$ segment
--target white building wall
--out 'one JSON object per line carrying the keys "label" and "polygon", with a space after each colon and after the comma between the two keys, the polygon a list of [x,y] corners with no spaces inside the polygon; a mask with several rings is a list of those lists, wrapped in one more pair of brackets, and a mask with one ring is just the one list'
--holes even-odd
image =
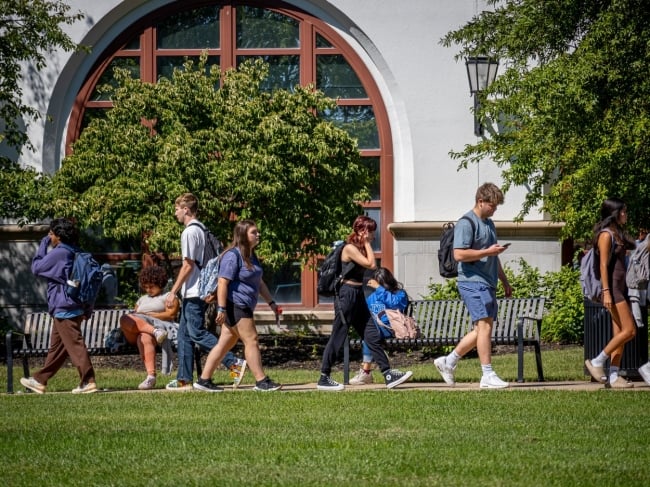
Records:
{"label": "white building wall", "polygon": [[[399,224],[433,222],[428,231],[418,233],[407,230],[396,233],[394,270],[412,295],[422,294],[431,279],[439,281],[436,259],[440,224],[457,218],[472,207],[476,187],[487,180],[500,184],[499,169],[488,161],[457,171],[458,162],[451,159],[448,153],[474,141],[472,107],[464,61],[454,61],[455,49],[441,47],[440,40],[447,32],[462,25],[487,6],[484,1],[468,0],[286,0],[291,4],[316,15],[332,25],[348,42],[367,64],[381,91],[391,125],[394,153],[394,221]],[[68,117],[76,95],[85,77],[103,51],[119,33],[136,20],[173,0],[104,0],[100,1],[74,0],[68,2],[74,11],[81,10],[86,15],[85,19],[65,28],[74,40],[92,47],[91,54],[58,52],[50,54],[48,65],[33,86],[26,89],[26,99],[44,115],[43,120],[29,125],[28,133],[36,148],[36,152],[23,154],[21,161],[48,172],[57,171],[63,157]],[[559,244],[555,230],[516,236],[508,255],[515,259],[521,256],[544,271],[559,268]],[[495,215],[499,232],[519,213],[526,188],[517,188],[508,192],[505,203]],[[534,213],[525,218],[527,222],[544,220],[540,214]]]}

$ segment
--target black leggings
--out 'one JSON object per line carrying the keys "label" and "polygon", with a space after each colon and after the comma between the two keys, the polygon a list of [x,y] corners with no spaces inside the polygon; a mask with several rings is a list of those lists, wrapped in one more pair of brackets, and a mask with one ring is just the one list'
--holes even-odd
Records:
{"label": "black leggings", "polygon": [[[343,284],[339,292],[339,297],[335,301],[335,317],[330,337],[324,351],[321,368],[321,373],[330,375],[333,364],[336,362],[337,356],[344,344],[349,326],[353,326],[359,335],[365,341],[381,371],[384,372],[391,367],[381,344],[381,337],[379,331],[372,321],[365,299],[363,288]],[[346,317],[347,327],[343,322],[341,312]]]}

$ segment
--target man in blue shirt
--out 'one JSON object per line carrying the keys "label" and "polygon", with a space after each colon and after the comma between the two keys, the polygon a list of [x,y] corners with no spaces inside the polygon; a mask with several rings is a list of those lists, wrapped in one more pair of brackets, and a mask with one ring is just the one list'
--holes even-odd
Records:
{"label": "man in blue shirt", "polygon": [[491,218],[499,205],[504,203],[504,196],[500,189],[492,183],[484,183],[476,192],[474,208],[465,214],[472,222],[464,218],[457,223],[454,229],[454,259],[459,262],[457,286],[461,296],[470,314],[474,327],[463,338],[451,353],[435,360],[434,364],[447,384],[455,385],[455,371],[458,360],[473,349],[477,349],[482,369],[481,388],[506,388],[509,384],[498,377],[491,366],[491,339],[493,323],[497,316],[497,306],[496,291],[498,280],[502,282],[506,297],[511,297],[512,290],[500,262],[499,255],[506,250],[509,244],[498,244],[495,226]]}

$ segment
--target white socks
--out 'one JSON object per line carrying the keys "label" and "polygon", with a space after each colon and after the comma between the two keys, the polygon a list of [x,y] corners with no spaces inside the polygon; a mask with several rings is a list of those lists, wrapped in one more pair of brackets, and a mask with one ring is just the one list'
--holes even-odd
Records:
{"label": "white socks", "polygon": [[484,376],[488,375],[493,372],[492,365],[490,364],[486,364],[488,365],[481,365],[483,376]]}
{"label": "white socks", "polygon": [[610,373],[609,380],[610,384],[615,382],[618,378],[619,367],[617,366],[610,366]]}
{"label": "white socks", "polygon": [[591,364],[596,367],[603,367],[608,359],[609,357],[604,351],[600,351],[602,352],[595,358],[591,360]]}
{"label": "white socks", "polygon": [[454,368],[461,357],[459,354],[458,355],[454,349],[446,358],[446,362],[449,367]]}

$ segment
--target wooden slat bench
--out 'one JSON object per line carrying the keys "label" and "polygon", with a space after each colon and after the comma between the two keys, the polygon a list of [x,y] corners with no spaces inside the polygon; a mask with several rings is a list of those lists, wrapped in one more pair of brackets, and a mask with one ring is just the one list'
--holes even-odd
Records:
{"label": "wooden slat bench", "polygon": [[[385,342],[386,349],[409,350],[419,349],[429,346],[454,346],[473,328],[469,314],[462,300],[417,300],[410,303],[409,314],[414,317],[421,329],[421,337],[416,339],[401,339],[389,338]],[[541,324],[545,303],[545,297],[534,298],[514,298],[498,300],[498,317],[493,327],[492,338],[492,345],[516,345],[518,354],[518,369],[517,382],[523,382],[523,358],[524,346],[533,346],[535,351],[538,381],[544,381],[540,344]],[[344,352],[344,384],[349,382],[349,347],[360,347],[361,338],[353,338],[346,342]]]}
{"label": "wooden slat bench", "polygon": [[[14,359],[22,359],[24,377],[30,377],[29,358],[34,357],[45,357],[49,351],[52,323],[52,317],[46,312],[27,313],[25,320],[23,332],[9,331],[6,336],[7,364],[7,393],[13,393],[13,369]],[[110,331],[119,327],[120,317],[133,311],[128,309],[100,309],[95,311],[90,319],[82,322],[81,328],[90,356],[115,355],[139,355],[137,347],[128,345],[116,351],[111,350],[105,346],[105,340]],[[22,343],[19,349],[12,349],[13,335],[22,335]],[[197,369],[200,370],[200,355],[196,353]]]}

